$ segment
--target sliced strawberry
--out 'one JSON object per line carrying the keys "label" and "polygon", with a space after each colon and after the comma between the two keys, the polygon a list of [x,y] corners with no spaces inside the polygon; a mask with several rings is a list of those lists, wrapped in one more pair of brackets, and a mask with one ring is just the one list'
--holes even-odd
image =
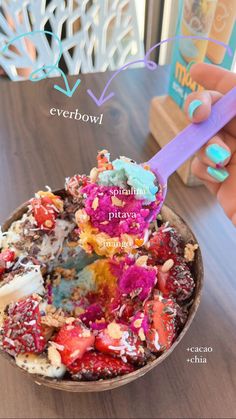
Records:
{"label": "sliced strawberry", "polygon": [[5,262],[1,260],[0,261],[0,278],[2,274],[3,275],[5,271]]}
{"label": "sliced strawberry", "polygon": [[127,299],[122,301],[122,304],[118,312],[118,319],[123,322],[128,323],[130,322],[130,320],[135,314],[137,312],[141,309],[142,305],[142,304],[138,298],[132,300],[131,299]]}
{"label": "sliced strawberry", "polygon": [[150,350],[154,352],[162,351],[170,347],[176,335],[175,324],[176,309],[174,301],[170,299],[165,299],[158,295],[153,299],[155,300],[147,301],[145,305],[145,313],[148,317],[150,326],[150,329],[146,335],[147,339],[147,345]]}
{"label": "sliced strawberry", "polygon": [[82,358],[84,354],[88,349],[93,347],[95,339],[94,335],[90,331],[90,330],[85,327],[81,321],[77,320],[72,324],[65,325],[61,328],[55,339],[55,342],[64,348],[59,350],[62,359],[62,363],[67,366],[73,363],[77,358]]}
{"label": "sliced strawberry", "polygon": [[158,279],[157,288],[162,292],[163,296],[167,296],[169,295],[169,291],[166,285],[169,276],[169,272],[163,272],[162,269],[162,265],[158,265],[158,273],[157,275]]}
{"label": "sliced strawberry", "polygon": [[14,356],[23,353],[41,353],[45,348],[46,343],[43,335],[39,305],[39,301],[36,297],[30,296],[30,297],[22,299],[15,303],[10,304],[7,311],[7,315],[3,327],[3,348],[9,353]]}
{"label": "sliced strawberry", "polygon": [[[44,196],[37,198],[33,198],[30,202],[30,203],[32,207],[32,212],[35,219],[37,223],[38,227],[44,230],[52,230],[55,226],[55,222],[58,215],[60,211],[59,206],[61,200],[60,197],[55,196],[55,198],[54,199],[48,196]],[[54,204],[57,203],[58,207]]]}
{"label": "sliced strawberry", "polygon": [[122,305],[122,296],[118,292],[109,300],[108,301],[106,305],[105,316],[105,317],[107,321],[112,322],[113,320],[118,318],[118,314],[120,309]]}
{"label": "sliced strawberry", "polygon": [[95,348],[99,351],[106,354],[115,355],[119,357],[126,358],[129,362],[133,362],[139,364],[145,363],[146,356],[140,340],[132,331],[127,325],[111,322],[107,327],[107,328],[99,332],[99,333],[95,340]]}
{"label": "sliced strawberry", "polygon": [[42,205],[44,205],[44,206],[48,205],[52,206],[54,211],[57,213],[63,213],[64,203],[61,197],[54,194],[50,191],[39,191],[38,193],[37,191],[36,197],[41,200]]}
{"label": "sliced strawberry", "polygon": [[167,272],[163,272],[161,266],[159,266],[158,273],[158,279],[157,288],[162,292],[164,296],[173,298],[180,303],[186,300],[191,297],[192,293],[193,293],[195,284],[190,270],[184,259],[180,257],[175,258],[173,267]]}
{"label": "sliced strawberry", "polygon": [[15,252],[9,249],[7,249],[3,251],[0,254],[0,260],[2,260],[6,263],[12,263],[15,259]]}
{"label": "sliced strawberry", "polygon": [[133,372],[134,370],[134,366],[128,362],[124,362],[120,359],[101,353],[93,352],[88,352],[84,354],[83,359],[78,359],[72,364],[68,368],[74,380],[87,380],[89,381],[101,379],[112,378]]}
{"label": "sliced strawberry", "polygon": [[148,249],[151,256],[155,257],[158,261],[160,263],[164,262],[168,259],[176,256],[177,255],[183,255],[184,244],[180,235],[174,228],[168,227],[164,225],[159,228],[157,232],[154,233],[150,240],[150,245]]}
{"label": "sliced strawberry", "polygon": [[8,269],[12,266],[15,259],[15,252],[9,249],[5,249],[7,250],[3,250],[0,254],[0,276]]}

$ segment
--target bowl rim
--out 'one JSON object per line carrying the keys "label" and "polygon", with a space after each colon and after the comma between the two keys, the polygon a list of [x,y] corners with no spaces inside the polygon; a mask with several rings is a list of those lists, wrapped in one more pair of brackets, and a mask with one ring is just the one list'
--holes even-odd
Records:
{"label": "bowl rim", "polygon": [[[161,363],[171,354],[187,332],[196,314],[200,303],[204,279],[204,271],[202,253],[197,238],[188,225],[179,214],[174,211],[170,206],[163,205],[161,212],[169,211],[181,225],[185,227],[187,232],[193,241],[199,246],[195,254],[194,262],[197,269],[196,285],[193,298],[193,302],[188,313],[188,318],[183,328],[177,338],[168,350],[164,352],[154,360],[150,361],[144,366],[128,374],[108,379],[103,379],[95,381],[77,381],[53,378],[46,377],[35,374],[31,374],[16,365],[14,358],[1,349],[0,350],[0,356],[4,357],[10,364],[19,370],[37,384],[59,390],[71,392],[98,392],[108,390],[122,386],[131,382],[141,377]],[[13,211],[1,227],[3,232],[9,229],[10,225],[15,221],[19,220],[26,211],[28,202],[25,202]],[[65,196],[65,190],[63,189],[52,192],[61,196]]]}

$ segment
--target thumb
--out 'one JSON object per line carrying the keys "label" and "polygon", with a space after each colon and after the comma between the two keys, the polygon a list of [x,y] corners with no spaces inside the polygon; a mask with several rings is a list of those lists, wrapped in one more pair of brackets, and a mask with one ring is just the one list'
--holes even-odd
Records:
{"label": "thumb", "polygon": [[215,91],[203,91],[201,92],[195,92],[190,94],[186,99],[184,106],[184,110],[188,118],[192,122],[197,123],[201,122],[205,120],[210,116],[212,104],[213,104],[223,96],[220,93]]}

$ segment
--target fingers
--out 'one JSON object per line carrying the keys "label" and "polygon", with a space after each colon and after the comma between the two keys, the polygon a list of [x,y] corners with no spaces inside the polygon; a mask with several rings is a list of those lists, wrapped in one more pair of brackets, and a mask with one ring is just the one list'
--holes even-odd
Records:
{"label": "fingers", "polygon": [[231,163],[228,169],[229,173],[229,177],[225,180],[223,188],[219,188],[217,194],[217,198],[220,204],[223,208],[227,216],[231,219],[235,226],[236,226],[236,195],[235,191],[236,185],[236,155],[234,155],[231,161]]}
{"label": "fingers", "polygon": [[205,184],[212,194],[216,195],[220,187],[220,183],[215,179],[210,176],[207,171],[207,166],[203,163],[196,157],[195,157],[192,162],[191,169],[192,173],[197,177]]}
{"label": "fingers", "polygon": [[[235,138],[226,133],[222,130],[219,134],[213,137],[196,155],[198,159],[205,167],[201,166],[204,173],[206,173],[212,177],[211,181],[215,181],[220,182],[224,181],[229,175],[228,168],[233,164],[232,160],[236,154],[236,143]],[[202,180],[209,180],[208,176]]]}
{"label": "fingers", "polygon": [[236,194],[232,192],[235,190],[236,174],[236,155],[234,155],[231,161],[231,163],[228,169],[229,175],[224,181],[223,188],[221,182],[208,174],[207,170],[207,166],[200,161],[198,157],[195,157],[192,163],[192,173],[200,179],[205,184],[209,191],[217,197],[219,203],[222,207],[225,213],[232,222],[236,228]]}
{"label": "fingers", "polygon": [[236,74],[232,72],[216,66],[210,64],[202,63],[197,63],[192,66],[190,70],[190,74],[193,79],[207,90],[215,90],[223,94],[224,94],[231,89],[236,86]]}
{"label": "fingers", "polygon": [[[197,156],[201,162],[207,166],[213,167],[216,168],[220,168],[224,167],[229,163],[231,156],[234,151],[233,149],[232,152],[230,148],[224,141],[224,137],[222,133],[221,134],[214,136],[197,154]],[[235,143],[235,149],[236,147],[236,141],[234,141]]]}
{"label": "fingers", "polygon": [[205,120],[210,116],[212,104],[213,104],[223,96],[219,93],[214,91],[204,91],[200,92],[195,92],[188,95],[185,102],[184,107],[185,112],[191,122],[197,123],[201,122]]}
{"label": "fingers", "polygon": [[[203,181],[203,182],[212,193],[216,195],[219,202],[226,214],[232,221],[236,228],[236,194],[234,193],[236,186],[236,118],[234,118],[224,129],[210,140],[207,145],[198,152],[192,163],[192,170],[193,174]],[[230,72],[215,66],[199,63],[191,67],[190,72],[192,78],[210,91],[196,92],[190,95],[186,100],[185,107],[185,111],[192,122],[198,123],[207,119],[210,115],[212,106],[220,97],[231,89],[236,86],[236,74]]]}
{"label": "fingers", "polygon": [[[199,63],[192,66],[190,70],[190,74],[193,79],[207,89],[210,91],[196,92],[189,95],[186,100],[185,111],[191,121],[197,123],[202,121],[208,118],[210,114],[212,104],[219,100],[222,94],[227,93],[231,89],[236,86],[236,74],[213,65],[203,63]],[[236,128],[236,118],[235,118],[225,126],[225,130],[230,134],[235,136]]]}

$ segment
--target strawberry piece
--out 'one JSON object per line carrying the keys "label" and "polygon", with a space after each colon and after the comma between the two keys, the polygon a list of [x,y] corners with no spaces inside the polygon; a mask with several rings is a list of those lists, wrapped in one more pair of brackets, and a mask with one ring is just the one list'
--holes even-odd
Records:
{"label": "strawberry piece", "polygon": [[46,342],[43,336],[39,304],[40,301],[35,297],[31,296],[30,297],[22,299],[17,302],[10,304],[8,308],[7,315],[8,315],[4,322],[3,329],[3,348],[10,354],[14,356],[23,353],[31,353],[40,354],[45,348]]}
{"label": "strawberry piece", "polygon": [[129,323],[131,318],[135,315],[136,311],[137,313],[141,307],[141,302],[137,298],[132,300],[131,299],[127,299],[122,301],[122,304],[119,311],[118,312],[118,317],[122,322]]}
{"label": "strawberry piece", "polygon": [[32,209],[33,215],[37,223],[37,226],[44,230],[52,230],[55,226],[55,222],[58,215],[58,211],[54,204],[53,200],[46,196],[45,197],[39,198],[33,198],[30,202]]}
{"label": "strawberry piece", "polygon": [[177,255],[183,255],[183,249],[184,247],[182,239],[178,232],[173,228],[167,227],[163,224],[156,233],[154,233],[150,240],[150,246],[148,249],[151,255],[158,259],[159,263],[165,262],[167,259],[175,257]]}
{"label": "strawberry piece", "polygon": [[55,339],[55,342],[64,348],[59,351],[61,355],[62,363],[67,366],[73,363],[77,358],[82,358],[84,354],[89,348],[93,347],[95,339],[94,335],[90,331],[90,330],[85,327],[81,321],[77,320],[73,323],[68,325],[64,325],[60,330]]}
{"label": "strawberry piece", "polygon": [[106,354],[115,355],[119,357],[126,358],[130,362],[136,363],[141,365],[145,363],[146,358],[145,353],[140,340],[137,335],[133,333],[131,329],[126,325],[113,322],[106,327],[108,328],[101,330],[95,340],[95,348],[99,351]]}
{"label": "strawberry piece", "polygon": [[122,296],[118,292],[107,302],[105,312],[105,317],[108,322],[112,322],[115,318],[118,318],[120,309],[122,304]]}
{"label": "strawberry piece", "polygon": [[118,322],[125,323],[129,323],[131,318],[132,317],[133,317],[136,312],[140,310],[142,306],[142,302],[137,298],[131,299],[126,297],[119,294],[120,295],[116,296],[107,304],[106,309],[106,319],[110,322],[114,321],[112,320],[117,320]]}
{"label": "strawberry piece", "polygon": [[176,335],[175,324],[176,309],[175,302],[170,299],[165,299],[159,295],[156,295],[154,300],[147,301],[145,305],[145,313],[148,317],[150,328],[146,335],[147,341],[147,345],[150,350],[154,352],[162,351],[170,347]]}
{"label": "strawberry piece", "polygon": [[163,272],[160,265],[158,272],[158,280],[157,287],[163,294],[165,296],[174,298],[178,302],[180,303],[190,298],[193,292],[195,284],[190,270],[184,259],[178,256],[174,261],[173,267],[167,272]]}
{"label": "strawberry piece", "polygon": [[130,363],[124,362],[120,359],[101,353],[93,352],[88,352],[84,354],[83,359],[78,359],[72,364],[68,368],[74,380],[87,380],[89,381],[101,379],[112,378],[133,372],[135,367]]}
{"label": "strawberry piece", "polygon": [[68,178],[66,179],[65,188],[68,193],[75,199],[79,199],[82,195],[80,189],[86,186],[87,186],[90,181],[88,177],[85,175],[81,175],[77,174],[70,178]]}
{"label": "strawberry piece", "polygon": [[4,261],[6,263],[12,263],[15,259],[15,252],[9,249],[7,249],[3,251],[0,254],[0,260]]}
{"label": "strawberry piece", "polygon": [[126,298],[122,297],[121,305],[119,309],[116,313],[116,317],[118,322],[129,324],[132,319],[138,311],[139,312],[142,308],[142,303],[137,297],[133,299]]}
{"label": "strawberry piece", "polygon": [[7,270],[5,269],[9,269],[12,265],[15,259],[15,252],[9,249],[6,249],[0,253],[0,276]]}
{"label": "strawberry piece", "polygon": [[1,260],[0,261],[0,278],[2,274],[3,275],[5,271],[5,262]]}
{"label": "strawberry piece", "polygon": [[167,287],[167,283],[169,275],[169,272],[164,272],[160,269],[162,269],[162,265],[158,265],[158,275],[157,273],[158,279],[157,288],[161,291],[164,297],[168,296],[169,295],[169,291]]}

